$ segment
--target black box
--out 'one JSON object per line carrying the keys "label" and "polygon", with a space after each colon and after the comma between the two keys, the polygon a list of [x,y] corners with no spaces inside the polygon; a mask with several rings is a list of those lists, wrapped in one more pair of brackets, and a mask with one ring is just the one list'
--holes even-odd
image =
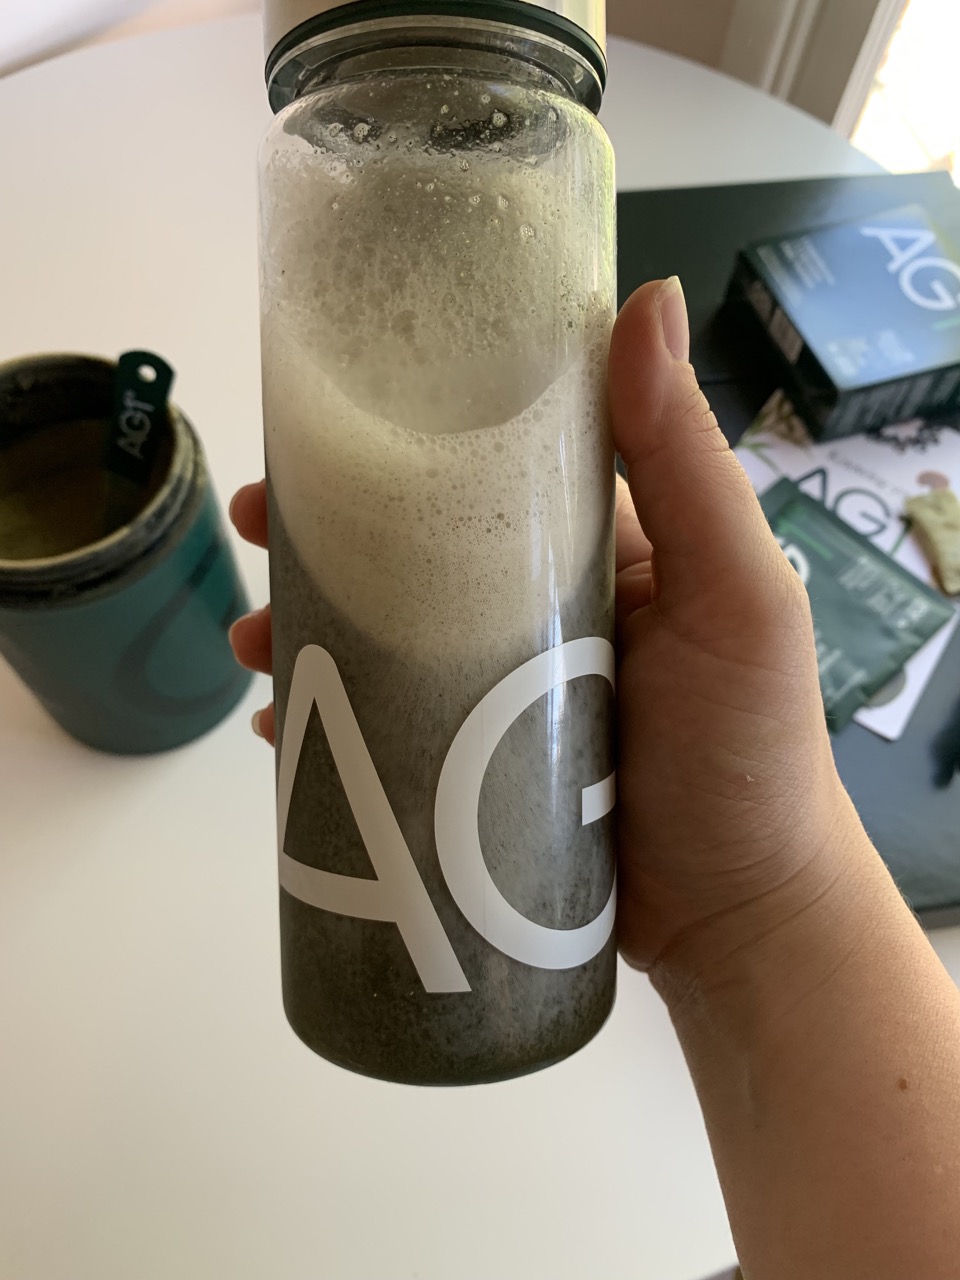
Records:
{"label": "black box", "polygon": [[890,423],[960,409],[960,261],[944,235],[921,206],[913,205],[858,220],[758,242],[739,252],[728,297],[749,302],[775,349],[784,375],[785,387],[814,434],[822,439],[837,438]]}

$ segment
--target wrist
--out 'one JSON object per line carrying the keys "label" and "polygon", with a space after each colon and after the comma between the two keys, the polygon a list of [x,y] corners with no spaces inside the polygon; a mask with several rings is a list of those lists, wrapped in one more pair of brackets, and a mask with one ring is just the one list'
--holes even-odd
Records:
{"label": "wrist", "polygon": [[759,896],[702,921],[673,940],[650,968],[650,978],[675,1020],[705,1016],[731,1022],[731,1029],[749,1036],[754,1019],[774,1017],[779,1009],[795,1006],[823,984],[870,935],[880,914],[889,909],[909,914],[845,793],[841,794],[816,823],[811,821],[803,838],[806,847],[778,855],[794,869],[784,881]]}

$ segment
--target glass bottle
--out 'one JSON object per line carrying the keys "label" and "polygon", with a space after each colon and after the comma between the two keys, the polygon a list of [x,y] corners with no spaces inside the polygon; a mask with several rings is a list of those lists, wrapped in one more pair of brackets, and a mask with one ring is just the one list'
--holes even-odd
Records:
{"label": "glass bottle", "polygon": [[268,87],[276,116],[261,151],[262,350],[277,722],[282,966],[285,1010],[295,1031],[313,1050],[346,1067],[391,1080],[428,1084],[492,1081],[531,1071],[572,1053],[600,1028],[612,1004],[615,983],[613,809],[613,455],[606,410],[606,359],[615,305],[613,150],[595,117],[604,78],[602,5],[570,0],[553,3],[358,3],[343,6],[267,4]]}

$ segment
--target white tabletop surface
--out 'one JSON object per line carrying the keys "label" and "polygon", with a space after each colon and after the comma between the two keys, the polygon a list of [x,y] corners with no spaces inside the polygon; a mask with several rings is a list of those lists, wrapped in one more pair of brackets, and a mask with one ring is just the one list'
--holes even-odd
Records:
{"label": "white tabletop surface", "polygon": [[[239,712],[199,743],[155,759],[112,759],[79,747],[59,732],[5,667],[0,674],[0,1276],[10,1280],[526,1280],[693,1280],[731,1263],[733,1250],[696,1100],[665,1012],[644,978],[624,970],[615,1014],[591,1046],[552,1070],[511,1083],[457,1091],[412,1090],[350,1075],[313,1056],[287,1028],[280,1004],[271,755],[248,731],[248,714],[270,696],[262,679]],[[255,238],[255,146],[266,119],[258,21],[242,18],[95,48],[0,81],[0,358],[49,349],[115,354],[134,345],[157,349],[178,367],[177,397],[203,435],[221,495],[261,473]],[[613,41],[605,121],[616,145],[621,186],[652,186],[865,172],[876,167],[820,125],[719,75],[621,41]],[[263,554],[237,548],[253,599],[267,597]],[[955,976],[960,975],[960,929],[936,938]]]}

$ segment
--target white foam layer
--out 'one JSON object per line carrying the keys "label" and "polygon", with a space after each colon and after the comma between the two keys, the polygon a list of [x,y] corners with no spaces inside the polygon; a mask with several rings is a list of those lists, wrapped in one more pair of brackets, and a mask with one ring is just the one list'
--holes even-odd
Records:
{"label": "white foam layer", "polygon": [[[578,107],[562,117],[544,94],[528,94],[520,104],[540,152],[510,157],[482,150],[440,152],[411,146],[400,127],[345,131],[313,107],[301,123],[308,143],[289,119],[270,161],[264,185],[264,400],[267,455],[273,489],[293,545],[321,592],[358,627],[422,656],[502,638],[553,643],[542,625],[577,588],[606,537],[612,502],[612,457],[606,413],[605,364],[613,306],[613,237],[600,234],[610,177],[608,152],[594,143],[595,122]],[[490,112],[491,130],[509,116],[480,87],[464,118]],[[438,120],[457,110],[456,85],[434,87]]]}
{"label": "white foam layer", "polygon": [[390,643],[420,654],[447,652],[454,636],[467,645],[495,636],[507,642],[538,635],[558,605],[575,591],[604,537],[610,509],[612,480],[604,395],[605,342],[585,353],[525,411],[505,424],[467,433],[419,434],[358,410],[307,357],[286,354],[270,361],[265,383],[267,453],[271,482],[290,537],[304,565],[324,595],[364,631],[390,637]]}

